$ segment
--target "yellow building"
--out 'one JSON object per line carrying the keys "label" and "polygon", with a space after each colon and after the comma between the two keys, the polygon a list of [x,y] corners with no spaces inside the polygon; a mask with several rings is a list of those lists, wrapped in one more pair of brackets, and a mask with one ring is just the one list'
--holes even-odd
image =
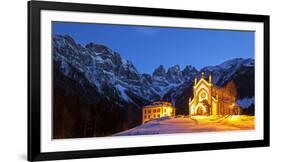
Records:
{"label": "yellow building", "polygon": [[147,106],[143,107],[142,112],[142,123],[144,123],[152,119],[159,118],[166,116],[171,116],[171,117],[175,116],[175,109],[170,102],[160,101],[156,102],[154,102],[151,104]]}
{"label": "yellow building", "polygon": [[199,81],[197,81],[197,76],[194,80],[193,93],[193,99],[189,98],[189,115],[239,115],[240,113],[240,109],[238,105],[236,103],[236,98],[237,94],[235,86],[233,82],[229,82],[225,87],[216,87],[212,82],[212,77],[210,74],[207,82],[204,77],[204,72],[202,72],[201,77]]}

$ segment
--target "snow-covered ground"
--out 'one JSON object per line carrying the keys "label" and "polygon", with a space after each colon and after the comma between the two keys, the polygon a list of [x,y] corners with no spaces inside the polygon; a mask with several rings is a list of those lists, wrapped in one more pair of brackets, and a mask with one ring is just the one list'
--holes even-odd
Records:
{"label": "snow-covered ground", "polygon": [[254,126],[255,116],[237,115],[230,115],[228,116],[197,116],[189,117],[161,118],[150,121],[144,124],[128,130],[114,134],[114,136],[135,135],[161,134],[178,133],[188,133],[197,132],[220,131],[226,131],[241,130],[245,130],[254,129],[255,125]]}

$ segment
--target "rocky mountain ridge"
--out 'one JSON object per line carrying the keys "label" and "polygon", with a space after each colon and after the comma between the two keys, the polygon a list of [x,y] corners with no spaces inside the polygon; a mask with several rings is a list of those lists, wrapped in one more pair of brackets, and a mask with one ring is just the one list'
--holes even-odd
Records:
{"label": "rocky mountain ridge", "polygon": [[[141,121],[141,108],[153,101],[162,100],[171,101],[176,108],[177,114],[188,114],[188,98],[192,96],[192,89],[194,77],[199,76],[201,71],[204,71],[206,76],[212,73],[214,85],[222,86],[232,79],[236,85],[238,94],[238,102],[246,108],[253,107],[254,101],[254,59],[249,59],[237,58],[226,61],[218,65],[205,67],[199,70],[188,64],[182,71],[179,65],[175,65],[166,69],[159,62],[159,67],[155,69],[152,74],[143,74],[138,71],[131,61],[125,59],[117,52],[104,45],[89,43],[84,46],[77,43],[71,36],[65,35],[54,35],[52,40],[53,54],[52,52],[53,64],[54,108],[58,114],[54,114],[54,119],[63,123],[61,113],[65,112],[69,113],[68,117],[75,121],[76,125],[75,129],[82,129],[80,126],[86,123],[85,127],[89,127],[89,131],[83,129],[84,132],[83,136],[92,136],[90,132],[94,132],[95,136],[103,135],[129,128],[138,125]],[[74,137],[80,135],[60,133],[63,125],[57,125],[57,133],[56,137],[60,138],[61,136]],[[113,130],[105,130],[92,124],[100,122],[107,123]],[[111,119],[107,119],[108,115],[104,115],[112,113]],[[80,132],[72,130],[74,126],[69,126],[73,132]],[[115,124],[111,124],[112,120]],[[92,123],[88,126],[89,122]]]}

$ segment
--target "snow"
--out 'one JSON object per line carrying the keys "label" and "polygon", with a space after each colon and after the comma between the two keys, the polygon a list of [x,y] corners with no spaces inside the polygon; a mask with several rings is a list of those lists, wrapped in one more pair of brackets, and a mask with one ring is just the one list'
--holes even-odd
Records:
{"label": "snow", "polygon": [[163,98],[166,93],[175,88],[175,90],[177,86],[178,87],[184,83],[185,82],[180,80],[180,82],[178,83],[168,82],[166,78],[163,76],[153,76],[153,81],[151,87],[155,90],[153,91],[161,97],[159,98]]}
{"label": "snow", "polygon": [[102,63],[103,61],[103,59],[99,56],[98,56],[94,58],[95,60],[96,61]]}
{"label": "snow", "polygon": [[[208,66],[200,70],[201,71],[207,71],[212,73],[213,77],[213,81],[216,85],[219,81],[221,82],[218,84],[222,84],[229,80],[242,66],[247,67],[253,67],[254,65],[254,59],[249,58],[247,59],[240,58],[236,58],[234,59],[228,60],[218,65],[214,66]],[[221,75],[225,73],[227,75]]]}
{"label": "snow", "polygon": [[57,47],[62,48],[68,48],[68,47],[72,49],[74,49],[74,48],[71,44],[71,43],[66,40],[66,39],[64,38],[68,36],[62,37],[64,36],[57,36],[55,42],[57,46]]}
{"label": "snow", "polygon": [[126,88],[125,88],[119,84],[118,83],[115,87],[117,88],[119,92],[123,99],[127,100],[125,101],[130,101],[131,103],[131,100],[127,94],[126,92]]}
{"label": "snow", "polygon": [[233,66],[240,67],[241,65],[250,67],[254,66],[254,59],[248,58],[249,59],[235,58],[237,59],[233,59],[223,62],[222,64],[218,65],[220,68],[227,69],[233,68]]}
{"label": "snow", "polygon": [[254,65],[254,60],[252,59],[248,59],[244,61],[243,64],[245,66],[249,67],[253,67]]}
{"label": "snow", "polygon": [[[158,75],[149,75],[148,80],[144,79],[138,79],[138,77],[131,79],[130,75],[125,74],[134,74],[131,76],[140,76],[143,74],[140,74],[131,61],[120,57],[121,59],[121,65],[115,63],[111,49],[107,48],[102,51],[95,51],[75,43],[72,39],[67,36],[57,35],[53,38],[54,44],[54,60],[58,62],[61,70],[65,76],[71,77],[70,67],[72,67],[85,76],[91,85],[95,86],[100,93],[107,95],[102,86],[106,82],[109,86],[119,85],[116,87],[120,93],[120,97],[124,97],[123,101],[129,101],[130,99],[126,92],[131,92],[149,101],[152,101],[159,98],[163,98],[168,92],[174,105],[176,99],[180,94],[181,90],[191,83],[196,72],[189,74],[188,72],[184,77],[178,65],[173,66],[168,69],[169,73],[164,70],[164,74]],[[220,81],[219,85],[222,84],[232,76],[241,65],[248,66],[254,65],[254,59],[233,59],[216,66],[210,66],[203,69],[212,72],[213,76],[213,80],[215,84]],[[247,101],[241,101],[241,105],[247,105]],[[190,70],[195,68],[191,66],[185,66]],[[79,81],[79,78],[72,78],[74,79]]]}
{"label": "snow", "polygon": [[254,104],[255,100],[254,101],[254,96],[249,98],[248,97],[238,100],[237,99],[237,103],[240,107],[244,108],[247,108],[253,104]]}
{"label": "snow", "polygon": [[127,64],[127,60],[123,58],[121,60],[122,64]]}
{"label": "snow", "polygon": [[67,62],[63,61],[62,60],[60,67],[61,72],[66,76],[69,74],[69,66]]}
{"label": "snow", "polygon": [[142,125],[136,127],[113,135],[114,136],[142,135],[157,134],[183,133],[205,132],[216,131],[224,131],[251,130],[255,128],[254,124],[255,118],[254,116],[238,115],[234,115],[230,116],[202,116],[184,117],[170,118],[166,117],[152,120]]}
{"label": "snow", "polygon": [[240,58],[236,58],[238,59],[233,59],[226,61],[219,65],[221,68],[228,69],[232,67],[233,65],[242,64],[240,63],[244,60]]}

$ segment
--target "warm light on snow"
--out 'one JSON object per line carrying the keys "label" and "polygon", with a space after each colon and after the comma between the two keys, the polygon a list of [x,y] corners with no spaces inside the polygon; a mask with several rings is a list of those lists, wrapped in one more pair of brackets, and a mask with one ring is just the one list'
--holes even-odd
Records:
{"label": "warm light on snow", "polygon": [[129,130],[125,131],[115,134],[116,136],[129,135],[139,135],[158,134],[181,133],[206,132],[219,131],[228,131],[247,130],[251,130],[255,129],[255,124],[254,126],[255,116],[239,115],[227,115],[225,116],[201,116],[183,117],[181,116],[173,118],[166,117],[153,120]]}

